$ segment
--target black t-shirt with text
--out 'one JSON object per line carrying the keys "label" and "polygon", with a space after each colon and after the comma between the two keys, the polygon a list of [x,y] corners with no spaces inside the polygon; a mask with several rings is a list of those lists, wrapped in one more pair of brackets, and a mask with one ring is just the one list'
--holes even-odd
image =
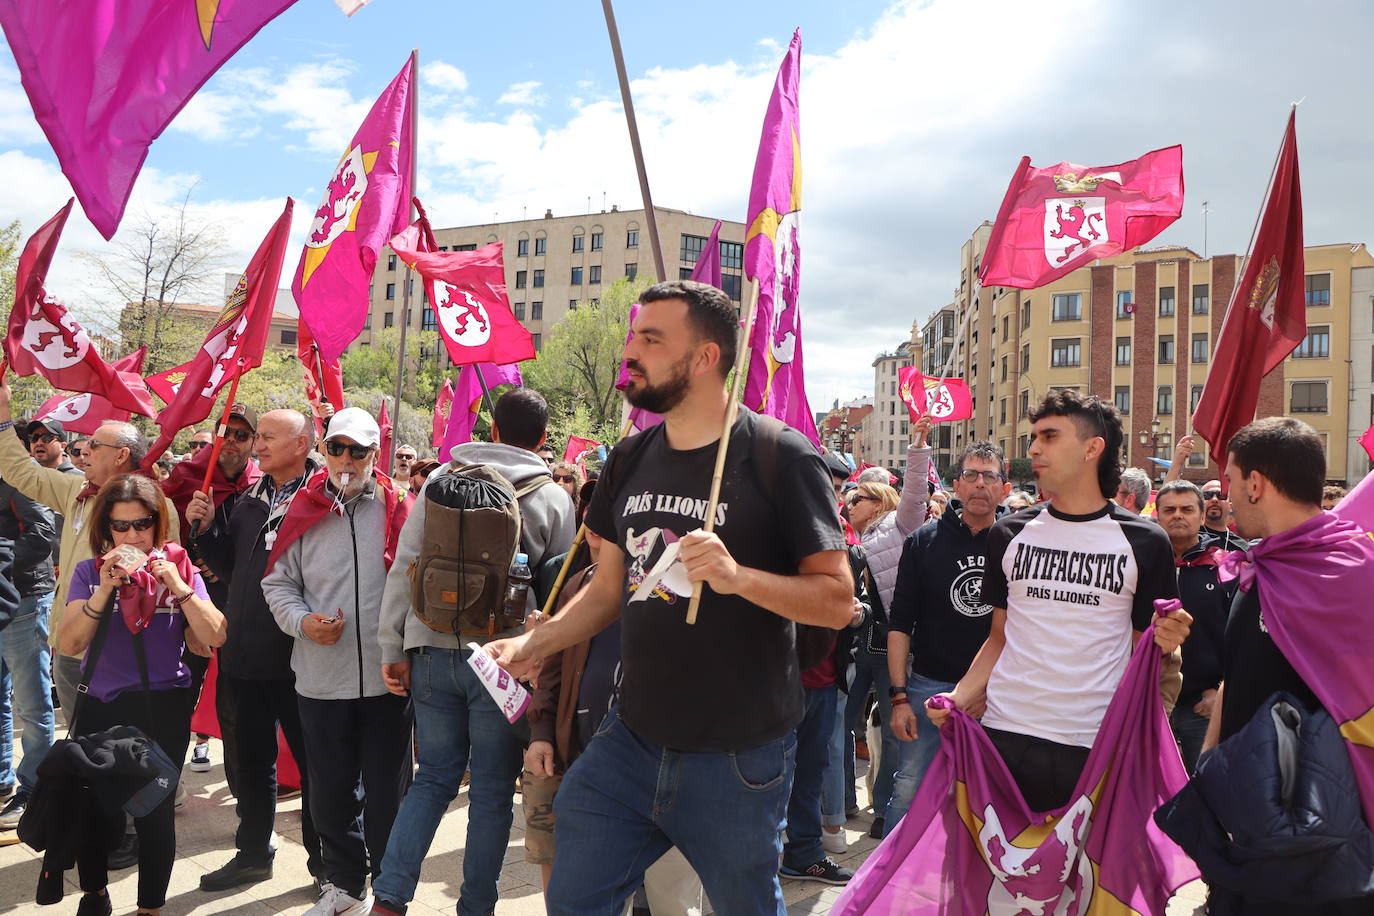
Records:
{"label": "black t-shirt with text", "polygon": [[[703,525],[715,460],[717,444],[689,450],[670,449],[661,424],[638,434],[646,438],[622,468],[612,457],[586,517],[587,528],[618,545],[625,555],[626,580],[622,611],[622,680],[619,709],[623,721],[642,737],[666,747],[687,750],[740,750],[768,743],[791,731],[803,717],[804,699],[798,671],[793,623],[736,595],[720,595],[704,585],[697,622],[689,626],[685,620],[690,594],[679,562],[647,597],[633,600],[670,545]],[[751,437],[755,435],[756,417],[746,410],[733,427],[714,528],[735,561],[743,566],[781,575],[796,575],[800,561],[809,554],[845,548],[828,472],[814,446],[795,430],[785,429],[778,439],[771,501],[752,466]]]}

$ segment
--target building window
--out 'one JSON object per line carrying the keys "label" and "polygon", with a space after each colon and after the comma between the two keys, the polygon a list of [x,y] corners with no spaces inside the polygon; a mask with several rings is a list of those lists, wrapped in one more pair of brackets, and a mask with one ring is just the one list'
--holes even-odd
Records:
{"label": "building window", "polygon": [[542,346],[542,335],[539,333],[532,333],[532,347],[538,352]]}
{"label": "building window", "polygon": [[573,311],[577,310],[578,304],[578,300],[574,299],[569,300],[568,310]]}
{"label": "building window", "polygon": [[1204,333],[1192,335],[1191,351],[1190,359],[1193,364],[1204,364],[1208,361],[1209,355],[1208,335]]}
{"label": "building window", "polygon": [[584,250],[585,236],[581,235],[574,235],[572,238],[572,253],[582,253]]}
{"label": "building window", "polygon": [[452,250],[456,252],[475,251],[478,246],[474,243],[467,243],[467,244],[454,245]]}
{"label": "building window", "polygon": [[[1203,385],[1192,385],[1190,391],[1190,413],[1195,413],[1203,391]],[[1204,459],[1203,464],[1205,464],[1205,452]]]}
{"label": "building window", "polygon": [[1126,415],[1130,413],[1130,386],[1116,386],[1114,390],[1114,402],[1116,407],[1121,414]]}
{"label": "building window", "polygon": [[1158,363],[1161,365],[1169,365],[1174,363],[1175,359],[1175,341],[1173,335],[1162,335],[1158,341]]}
{"label": "building window", "polygon": [[1209,286],[1205,284],[1201,284],[1192,286],[1192,314],[1197,315],[1207,315],[1209,312]]}
{"label": "building window", "polygon": [[396,269],[397,263],[397,257],[394,253],[388,255],[387,265],[387,269],[393,271]]}
{"label": "building window", "polygon": [[537,269],[533,271],[533,287],[538,288],[542,288],[544,285],[544,279],[545,271],[542,269]]}
{"label": "building window", "polygon": [[516,272],[515,283],[515,289],[523,289],[527,287],[528,272],[525,270],[519,270]]}
{"label": "building window", "polygon": [[699,260],[707,239],[701,236],[682,234],[680,238],[680,260],[687,263],[695,263]]}
{"label": "building window", "polygon": [[679,280],[691,280],[694,269],[685,267],[679,267]]}
{"label": "building window", "polygon": [[637,276],[637,271],[638,267],[637,263],[627,263],[625,266],[625,277],[628,279],[635,279]]}
{"label": "building window", "polygon": [[1300,381],[1291,383],[1291,413],[1326,413],[1328,409],[1327,402],[1327,383],[1323,381]]}
{"label": "building window", "polygon": [[385,290],[385,299],[390,300],[395,300],[396,284],[394,283],[387,283]]}
{"label": "building window", "polygon": [[637,248],[639,241],[639,232],[636,228],[631,230],[627,230],[626,239],[626,248]]}
{"label": "building window", "polygon": [[1330,334],[1328,325],[1308,328],[1306,336],[1292,354],[1293,358],[1311,358],[1322,359],[1329,358],[1329,340]]}
{"label": "building window", "polygon": [[518,302],[513,305],[515,319],[523,321],[525,318],[525,302]]}
{"label": "building window", "polygon": [[1009,371],[1009,357],[1005,355],[1001,359],[1001,370],[1000,381],[1004,382],[1007,380]]}
{"label": "building window", "polygon": [[1159,292],[1159,317],[1173,317],[1176,311],[1175,304],[1175,287],[1160,287]]}
{"label": "building window", "polygon": [[744,247],[742,243],[722,241],[719,244],[721,259],[721,267],[729,269],[742,269],[742,263]]}
{"label": "building window", "polygon": [[571,268],[570,284],[575,286],[583,284],[583,268],[578,267]]}
{"label": "building window", "polygon": [[[1023,304],[1022,311],[1022,329],[1030,328],[1031,318],[1031,303],[1028,301]],[[952,330],[945,335],[946,336],[952,336]],[[952,325],[952,315],[950,324]]]}
{"label": "building window", "polygon": [[517,242],[517,257],[527,257],[529,253],[529,239],[519,239]]}
{"label": "building window", "polygon": [[1081,363],[1081,338],[1051,339],[1051,367],[1078,367]]}
{"label": "building window", "polygon": [[1055,294],[1052,299],[1053,307],[1052,321],[1060,321],[1081,320],[1081,294],[1077,293]]}
{"label": "building window", "polygon": [[1002,321],[1002,341],[1005,342],[1009,339],[1009,315],[1004,315]]}
{"label": "building window", "polygon": [[604,247],[604,232],[593,232],[591,235],[591,251],[601,251]]}
{"label": "building window", "polygon": [[1023,345],[1021,352],[1021,372],[1024,373],[1029,372],[1030,368],[1030,344],[1027,343]]}
{"label": "building window", "polygon": [[742,286],[742,276],[734,274],[723,274],[721,278],[721,288],[728,295],[730,299],[737,302],[741,300]]}
{"label": "building window", "polygon": [[1116,347],[1115,364],[1118,366],[1127,366],[1131,365],[1132,357],[1132,341],[1130,337],[1116,337]]}
{"label": "building window", "polygon": [[1001,398],[999,408],[1000,424],[1007,424],[1007,398]]}
{"label": "building window", "polygon": [[593,265],[588,268],[589,273],[588,282],[591,284],[601,284],[601,272],[602,270],[600,265]]}
{"label": "building window", "polygon": [[540,237],[535,239],[535,256],[545,256],[547,253],[547,237]]}
{"label": "building window", "polygon": [[295,345],[298,341],[298,331],[283,329],[280,333],[280,343],[283,345]]}
{"label": "building window", "polygon": [[421,331],[434,331],[438,329],[436,314],[433,306],[425,306],[422,310],[422,316]]}
{"label": "building window", "polygon": [[383,316],[383,328],[391,328],[394,324],[394,312],[385,312]]}
{"label": "building window", "polygon": [[1157,393],[1156,414],[1163,415],[1168,415],[1173,413],[1173,388],[1170,386],[1159,386]]}
{"label": "building window", "polygon": [[1029,412],[1029,390],[1022,390],[1020,393],[1020,400],[1018,408],[1018,416],[1023,419],[1027,417]]}
{"label": "building window", "polygon": [[1125,290],[1116,292],[1116,319],[1125,319],[1130,317],[1133,311],[1133,291],[1129,290]]}
{"label": "building window", "polygon": [[1307,275],[1305,278],[1306,306],[1329,306],[1331,302],[1331,277],[1329,273]]}
{"label": "building window", "polygon": [[530,315],[531,320],[542,320],[543,314],[543,301],[535,301],[530,303],[531,306]]}

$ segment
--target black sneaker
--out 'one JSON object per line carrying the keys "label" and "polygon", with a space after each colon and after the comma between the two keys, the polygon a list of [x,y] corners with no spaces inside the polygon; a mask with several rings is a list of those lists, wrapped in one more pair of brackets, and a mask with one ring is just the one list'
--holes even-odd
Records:
{"label": "black sneaker", "polygon": [[880,840],[884,838],[885,820],[882,816],[874,818],[868,835],[872,838]]}
{"label": "black sneaker", "polygon": [[237,855],[224,866],[200,877],[200,890],[210,892],[221,891],[247,884],[257,883],[271,878],[273,871],[271,859],[265,864],[253,864],[244,860],[241,855]]}
{"label": "black sneaker", "polygon": [[83,893],[75,916],[110,916],[112,912],[112,904],[108,893]]}
{"label": "black sneaker", "polygon": [[789,878],[815,881],[832,885],[846,885],[854,876],[854,872],[835,863],[827,857],[804,869],[795,869],[785,866],[779,868],[779,875]]}
{"label": "black sneaker", "polygon": [[374,916],[406,916],[407,908],[406,904],[395,903],[385,898],[375,897],[371,911]]}
{"label": "black sneaker", "polygon": [[0,830],[13,830],[17,828],[27,806],[29,799],[28,793],[20,789],[0,811]]}
{"label": "black sneaker", "polygon": [[123,840],[119,846],[108,854],[107,865],[108,870],[123,870],[137,865],[138,861],[139,846],[137,834],[133,833],[126,833]]}

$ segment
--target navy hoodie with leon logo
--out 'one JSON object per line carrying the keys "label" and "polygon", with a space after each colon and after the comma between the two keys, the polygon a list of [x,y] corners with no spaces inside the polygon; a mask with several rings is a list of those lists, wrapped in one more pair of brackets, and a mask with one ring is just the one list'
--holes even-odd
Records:
{"label": "navy hoodie with leon logo", "polygon": [[938,519],[928,522],[909,536],[903,546],[889,618],[892,630],[910,634],[913,657],[912,671],[927,679],[955,683],[963,676],[990,632],[992,607],[981,601],[982,581],[986,558],[987,527],[974,535],[953,505]]}

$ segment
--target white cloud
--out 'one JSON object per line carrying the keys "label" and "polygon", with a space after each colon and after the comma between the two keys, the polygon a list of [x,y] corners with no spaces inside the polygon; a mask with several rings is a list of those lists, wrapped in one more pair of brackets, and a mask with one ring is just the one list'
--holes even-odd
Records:
{"label": "white cloud", "polygon": [[464,72],[455,66],[441,61],[435,61],[423,64],[420,69],[423,82],[427,87],[446,92],[466,92],[469,85],[468,78]]}
{"label": "white cloud", "polygon": [[27,96],[20,82],[17,69],[9,65],[0,67],[0,143],[31,144],[44,142],[43,134],[35,118]]}
{"label": "white cloud", "polygon": [[507,89],[497,100],[497,104],[506,104],[520,106],[540,106],[545,103],[546,97],[536,91],[542,86],[542,82],[530,80],[512,84]]}

